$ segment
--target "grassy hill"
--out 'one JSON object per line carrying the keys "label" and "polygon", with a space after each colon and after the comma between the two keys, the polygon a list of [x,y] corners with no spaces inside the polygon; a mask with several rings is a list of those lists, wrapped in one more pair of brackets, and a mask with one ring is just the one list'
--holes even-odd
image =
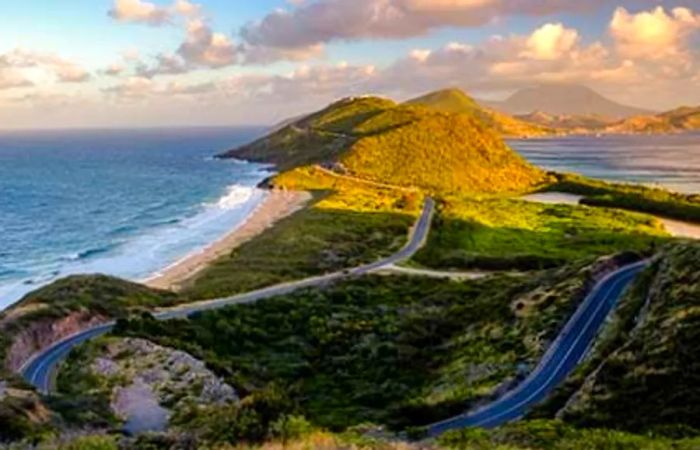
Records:
{"label": "grassy hill", "polygon": [[[529,190],[544,180],[544,173],[532,166],[506,146],[495,129],[473,114],[455,114],[417,105],[397,105],[390,100],[374,97],[362,97],[343,100],[250,144],[222,155],[276,164],[282,172],[307,166],[320,165],[341,174],[366,180],[406,187],[414,187],[433,192],[456,192],[491,193]],[[277,177],[277,184],[293,181],[288,176]]]}
{"label": "grassy hill", "polygon": [[354,139],[354,126],[381,112],[394,107],[395,103],[390,100],[374,97],[344,99],[330,105],[326,108],[287,125],[251,143],[225,153],[220,157],[231,157],[274,164],[281,170],[332,160],[348,148]]}
{"label": "grassy hill", "polygon": [[484,122],[495,129],[504,137],[531,137],[549,135],[553,134],[554,130],[548,126],[524,121],[482,106],[469,96],[459,89],[453,88],[438,91],[407,101],[406,104],[426,106],[443,112],[467,114]]}

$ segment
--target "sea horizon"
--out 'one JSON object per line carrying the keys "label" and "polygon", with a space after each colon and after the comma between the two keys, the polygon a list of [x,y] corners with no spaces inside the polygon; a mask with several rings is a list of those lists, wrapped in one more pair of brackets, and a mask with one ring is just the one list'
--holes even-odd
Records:
{"label": "sea horizon", "polygon": [[255,186],[270,174],[269,166],[233,160],[213,159],[216,154],[254,138],[263,131],[259,128],[197,127],[185,129],[76,130],[0,133],[0,187],[4,200],[0,204],[0,223],[4,236],[4,247],[0,253],[0,310],[10,306],[26,294],[62,277],[75,274],[102,273],[138,281],[154,276],[167,267],[220,239],[242,223],[264,198],[264,192]]}

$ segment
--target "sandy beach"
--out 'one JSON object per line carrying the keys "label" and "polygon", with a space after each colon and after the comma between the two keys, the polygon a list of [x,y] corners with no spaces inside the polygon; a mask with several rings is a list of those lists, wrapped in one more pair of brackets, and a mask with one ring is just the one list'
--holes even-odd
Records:
{"label": "sandy beach", "polygon": [[300,191],[289,191],[273,190],[268,192],[265,199],[245,221],[220,240],[197,252],[189,255],[164,269],[152,277],[142,282],[148,286],[159,289],[178,290],[216,259],[226,254],[243,243],[258,235],[281,219],[290,215],[307,205],[311,198],[311,193]]}

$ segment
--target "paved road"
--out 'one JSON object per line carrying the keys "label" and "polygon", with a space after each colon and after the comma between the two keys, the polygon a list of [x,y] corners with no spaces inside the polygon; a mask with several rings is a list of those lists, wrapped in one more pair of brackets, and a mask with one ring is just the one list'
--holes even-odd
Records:
{"label": "paved road", "polygon": [[583,302],[546,353],[534,371],[512,391],[499,399],[478,409],[432,425],[428,427],[428,435],[436,436],[450,430],[468,427],[477,427],[492,428],[522,417],[532,406],[546,398],[548,394],[562,382],[584,357],[607,317],[628,286],[647,265],[647,260],[625,267],[613,273],[600,282]]}
{"label": "paved road", "polygon": [[[302,288],[322,286],[343,279],[367,274],[408,259],[425,243],[429,232],[435,203],[431,198],[427,198],[420,216],[414,226],[408,242],[399,252],[373,263],[338,272],[274,286],[230,297],[191,304],[157,312],[153,315],[160,320],[187,317],[198,312],[216,309],[237,304],[253,303],[260,300],[289,293]],[[112,330],[114,321],[102,325],[87,329],[62,340],[33,356],[21,369],[21,376],[41,392],[48,393],[52,390],[53,375],[59,363],[78,345]]]}

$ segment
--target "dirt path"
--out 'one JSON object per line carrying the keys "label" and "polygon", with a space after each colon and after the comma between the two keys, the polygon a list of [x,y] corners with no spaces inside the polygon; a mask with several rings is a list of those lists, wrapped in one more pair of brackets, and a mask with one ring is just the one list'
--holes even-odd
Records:
{"label": "dirt path", "polygon": [[437,278],[450,279],[458,281],[469,280],[474,280],[484,278],[492,275],[492,273],[475,271],[471,272],[461,272],[441,271],[435,270],[414,268],[391,265],[383,269],[380,273],[390,273]]}
{"label": "dirt path", "polygon": [[343,179],[353,182],[363,184],[370,186],[379,188],[403,191],[408,192],[418,192],[417,188],[406,187],[384,183],[365,179],[357,177],[350,175],[340,174],[338,173],[318,165],[314,167],[315,169],[325,174],[336,178]]}

